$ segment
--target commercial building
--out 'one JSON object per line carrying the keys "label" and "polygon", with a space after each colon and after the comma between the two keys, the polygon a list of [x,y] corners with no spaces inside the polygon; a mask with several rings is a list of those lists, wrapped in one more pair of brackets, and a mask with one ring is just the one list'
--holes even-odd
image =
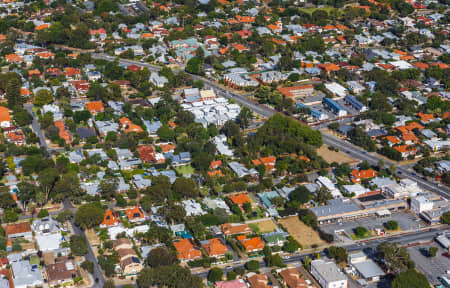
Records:
{"label": "commercial building", "polygon": [[323,288],[346,288],[348,284],[347,277],[339,269],[335,263],[331,261],[327,262],[323,260],[315,260],[311,262],[311,273]]}
{"label": "commercial building", "polygon": [[297,108],[305,108],[309,109],[311,116],[317,120],[321,121],[326,120],[328,119],[328,115],[325,114],[316,109],[310,107],[300,102],[297,104]]}
{"label": "commercial building", "polygon": [[351,105],[354,109],[360,112],[364,112],[368,110],[368,107],[363,104],[359,101],[353,96],[349,94],[347,94],[344,99],[345,101],[346,102]]}
{"label": "commercial building", "polygon": [[368,258],[366,254],[362,252],[359,252],[354,254],[350,254],[348,257],[348,262],[355,270],[357,276],[363,279],[368,282],[378,282],[382,276],[386,275],[381,268],[372,260]]}

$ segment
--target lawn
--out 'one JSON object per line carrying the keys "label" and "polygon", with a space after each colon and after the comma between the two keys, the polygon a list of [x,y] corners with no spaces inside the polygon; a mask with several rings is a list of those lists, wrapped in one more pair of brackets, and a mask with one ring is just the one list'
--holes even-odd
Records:
{"label": "lawn", "polygon": [[293,216],[291,217],[285,218],[278,220],[278,221],[297,242],[301,244],[304,249],[312,248],[314,246],[318,246],[318,247],[322,246],[326,244],[326,242],[322,240],[319,236],[318,232],[301,222],[297,216]]}
{"label": "lawn", "polygon": [[195,169],[190,165],[185,165],[183,166],[176,167],[174,168],[179,174],[186,175],[192,175],[194,173]]}
{"label": "lawn", "polygon": [[329,13],[335,9],[339,11],[339,10],[333,7],[329,6],[325,6],[320,8],[315,7],[305,8],[301,8],[298,10],[305,12],[309,14],[312,14],[314,11],[319,10],[323,10]]}

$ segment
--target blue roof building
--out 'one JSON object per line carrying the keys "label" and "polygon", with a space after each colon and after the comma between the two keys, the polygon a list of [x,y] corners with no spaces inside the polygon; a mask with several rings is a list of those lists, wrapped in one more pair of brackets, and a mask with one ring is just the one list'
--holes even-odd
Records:
{"label": "blue roof building", "polygon": [[319,111],[304,104],[300,102],[297,104],[297,108],[308,108],[310,111],[311,116],[320,121],[329,119],[327,118],[329,117],[325,114]]}
{"label": "blue roof building", "polygon": [[367,106],[366,106],[359,101],[353,96],[349,94],[347,94],[344,99],[347,103],[351,105],[354,109],[360,112],[364,112],[368,110]]}
{"label": "blue roof building", "polygon": [[338,117],[346,116],[347,115],[347,111],[337,102],[334,100],[330,98],[324,98],[323,100],[323,104],[333,111]]}

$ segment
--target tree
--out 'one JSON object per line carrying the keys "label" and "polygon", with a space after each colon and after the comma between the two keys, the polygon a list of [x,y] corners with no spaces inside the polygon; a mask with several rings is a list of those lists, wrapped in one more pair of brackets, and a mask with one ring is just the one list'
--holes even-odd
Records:
{"label": "tree", "polygon": [[333,258],[338,262],[336,263],[346,262],[348,257],[348,255],[346,249],[343,247],[331,246],[327,248],[328,257]]}
{"label": "tree", "polygon": [[406,271],[401,273],[396,276],[392,283],[392,288],[428,288],[430,287],[429,283],[427,279],[423,274],[418,272],[414,269],[410,269]]}
{"label": "tree", "polygon": [[177,261],[177,255],[171,251],[170,251],[164,247],[157,247],[159,248],[152,249],[150,252],[147,260],[149,265],[154,268],[160,266],[166,266],[175,264]]}
{"label": "tree", "polygon": [[444,213],[441,218],[441,222],[444,224],[450,224],[450,211],[449,211],[445,213]]}
{"label": "tree", "polygon": [[244,129],[248,127],[251,119],[252,117],[252,111],[248,108],[243,106],[237,118],[239,124],[242,129]]}
{"label": "tree", "polygon": [[385,223],[385,225],[386,229],[391,230],[397,230],[399,226],[398,222],[397,222],[393,220],[390,220]]}
{"label": "tree", "polygon": [[259,262],[255,260],[252,260],[246,263],[246,268],[251,271],[257,271],[260,267]]}
{"label": "tree", "polygon": [[186,198],[190,198],[195,197],[199,195],[199,189],[198,189],[196,184],[191,178],[179,177],[178,177],[173,184],[173,191],[177,194],[181,196]]}
{"label": "tree", "polygon": [[40,89],[35,95],[33,98],[33,103],[38,106],[42,106],[48,104],[50,104],[53,100],[53,96],[51,92],[49,90],[45,89]]}
{"label": "tree", "polygon": [[7,73],[1,80],[7,81],[6,84],[6,97],[9,109],[15,108],[13,107],[18,106],[22,105],[23,101],[21,94],[21,89],[22,83],[18,74],[14,73]]}
{"label": "tree", "polygon": [[81,268],[82,268],[92,274],[94,273],[94,263],[88,260],[86,260],[81,263]]}
{"label": "tree", "polygon": [[365,237],[367,235],[368,231],[365,227],[359,226],[357,227],[356,227],[354,231],[355,231],[355,235],[358,237]]}
{"label": "tree", "polygon": [[436,247],[433,246],[429,248],[428,250],[428,254],[430,257],[434,257],[438,254],[436,253],[440,250]]}
{"label": "tree", "polygon": [[99,188],[104,199],[111,199],[115,194],[118,188],[118,182],[116,178],[108,178],[110,179],[105,179],[100,183]]}
{"label": "tree", "polygon": [[6,210],[5,212],[4,210],[3,221],[8,223],[15,222],[18,220],[19,216],[12,210]]}
{"label": "tree", "polygon": [[186,67],[186,72],[193,74],[199,75],[203,75],[204,74],[203,67],[203,62],[201,58],[199,57],[193,57],[187,62]]}
{"label": "tree", "polygon": [[42,170],[38,175],[38,182],[40,183],[40,187],[45,197],[45,203],[47,203],[49,198],[50,193],[55,183],[58,178],[59,172],[56,168],[49,168]]}
{"label": "tree", "polygon": [[92,203],[88,203],[81,206],[80,206],[75,215],[75,219],[74,220],[75,224],[79,226],[83,229],[87,229],[92,228],[98,225],[103,221],[104,211],[99,207]]}
{"label": "tree", "polygon": [[78,235],[72,235],[70,239],[70,247],[73,255],[78,256],[82,256],[88,253],[88,244],[85,237]]}
{"label": "tree", "polygon": [[49,214],[48,210],[44,209],[42,209],[38,212],[37,217],[39,218],[43,218],[49,216]]}
{"label": "tree", "polygon": [[145,268],[140,272],[138,273],[137,282],[138,286],[142,288],[158,287],[179,288],[189,287],[192,288],[199,288],[203,287],[202,279],[195,275],[192,275],[189,268],[176,265],[169,266],[161,266],[154,268]]}
{"label": "tree", "polygon": [[409,269],[414,268],[415,264],[411,259],[410,261],[410,256],[406,249],[402,246],[400,244],[396,243],[382,242],[377,248],[378,253],[380,258],[384,259],[387,271],[392,272],[396,274],[407,271]]}
{"label": "tree", "polygon": [[215,267],[211,269],[208,274],[208,281],[214,283],[218,281],[221,281],[223,276],[223,270],[217,267]]}
{"label": "tree", "polygon": [[[114,281],[115,280],[109,279],[105,282],[105,283],[103,287],[104,288],[114,288],[116,287]],[[103,0],[102,2],[104,2]]]}
{"label": "tree", "polygon": [[35,199],[36,192],[38,188],[38,187],[30,183],[26,182],[22,182],[18,183],[18,189],[17,196],[19,200],[23,203],[23,208],[26,208],[27,204],[31,201]]}
{"label": "tree", "polygon": [[301,185],[295,189],[295,190],[290,193],[289,197],[291,201],[296,201],[301,204],[304,204],[310,201],[311,199],[311,194],[307,188],[305,186]]}

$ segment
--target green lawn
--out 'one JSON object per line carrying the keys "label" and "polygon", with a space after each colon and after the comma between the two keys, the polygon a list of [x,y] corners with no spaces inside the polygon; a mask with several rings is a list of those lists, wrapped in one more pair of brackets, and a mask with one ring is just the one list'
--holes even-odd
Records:
{"label": "green lawn", "polygon": [[195,169],[190,165],[185,165],[183,166],[176,167],[174,168],[179,174],[186,175],[192,175],[194,173]]}
{"label": "green lawn", "polygon": [[300,10],[309,14],[312,14],[314,11],[319,10],[323,10],[327,12],[328,13],[332,12],[331,11],[336,9],[336,8],[329,6],[325,6],[321,8],[312,7],[310,8],[300,8]]}

